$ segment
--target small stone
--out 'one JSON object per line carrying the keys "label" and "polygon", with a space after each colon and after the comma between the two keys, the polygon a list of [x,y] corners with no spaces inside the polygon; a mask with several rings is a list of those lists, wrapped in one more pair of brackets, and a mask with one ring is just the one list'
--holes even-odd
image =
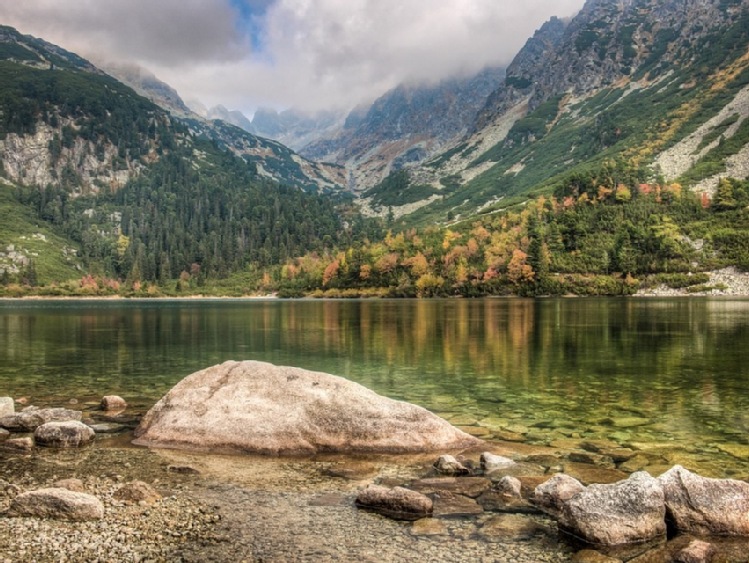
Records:
{"label": "small stone", "polygon": [[521,499],[522,482],[518,478],[511,476],[506,476],[493,485],[493,490],[509,498]]}
{"label": "small stone", "polygon": [[68,421],[66,422],[49,422],[41,425],[35,430],[34,435],[37,445],[45,447],[64,448],[79,447],[87,444],[94,440],[95,434],[93,430],[81,422],[75,421]]}
{"label": "small stone", "polygon": [[441,455],[437,461],[432,465],[439,474],[455,476],[460,475],[467,475],[471,472],[468,468],[458,461],[451,455]]}
{"label": "small stone", "polygon": [[33,449],[34,445],[32,438],[28,437],[24,437],[20,438],[13,438],[0,442],[0,449],[24,453],[29,452]]}
{"label": "small stone", "polygon": [[515,464],[515,461],[509,458],[502,456],[493,454],[490,452],[483,452],[480,457],[480,465],[482,470],[487,473],[499,469],[503,469]]}
{"label": "small stone", "polygon": [[10,435],[10,432],[4,429],[0,428],[0,442],[2,442],[8,439]]}
{"label": "small stone", "polygon": [[128,405],[126,401],[122,397],[115,395],[109,395],[103,397],[101,401],[101,406],[102,410],[109,411],[121,411],[126,409]]}
{"label": "small stone", "polygon": [[88,426],[97,434],[112,434],[122,432],[128,428],[125,426],[120,424],[108,422],[101,423],[92,423]]}
{"label": "small stone", "polygon": [[12,516],[61,519],[75,521],[98,520],[104,518],[104,505],[95,497],[89,494],[74,492],[61,488],[48,488],[23,493],[17,496],[12,502],[5,515]]}
{"label": "small stone", "polygon": [[135,480],[122,486],[113,493],[113,498],[130,503],[143,503],[150,506],[163,498],[153,487],[144,482]]}
{"label": "small stone", "polygon": [[15,407],[14,400],[10,397],[0,397],[0,417],[3,417],[15,414]]}
{"label": "small stone", "polygon": [[716,552],[714,546],[706,542],[698,540],[693,540],[688,546],[676,554],[674,561],[677,563],[709,563],[713,558]]}
{"label": "small stone", "polygon": [[394,519],[415,520],[431,515],[433,511],[433,501],[428,497],[420,493],[401,487],[389,488],[377,485],[371,485],[359,492],[356,498],[356,505],[362,508],[369,509]]}

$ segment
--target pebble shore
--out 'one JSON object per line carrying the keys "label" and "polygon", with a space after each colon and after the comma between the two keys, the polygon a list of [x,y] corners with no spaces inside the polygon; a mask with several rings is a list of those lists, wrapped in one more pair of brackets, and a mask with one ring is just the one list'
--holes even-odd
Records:
{"label": "pebble shore", "polygon": [[[30,455],[4,455],[0,459],[0,511],[5,510],[18,493],[54,484],[61,479],[76,477],[83,481],[86,492],[97,496],[105,504],[105,519],[93,522],[74,522],[29,518],[2,518],[0,528],[0,562],[163,562],[243,561],[264,562],[349,561],[366,562],[409,561],[555,563],[570,560],[571,549],[560,543],[554,522],[539,516],[538,532],[530,538],[505,538],[483,534],[482,529],[493,516],[488,513],[476,519],[440,519],[436,528],[421,530],[410,523],[392,520],[354,507],[356,491],[374,480],[397,482],[424,474],[431,458],[385,459],[364,462],[318,459],[291,460],[202,455],[129,448],[93,447],[83,451],[69,452],[38,451]],[[137,479],[152,484],[164,498],[153,504],[129,504],[112,498],[118,487]]]}

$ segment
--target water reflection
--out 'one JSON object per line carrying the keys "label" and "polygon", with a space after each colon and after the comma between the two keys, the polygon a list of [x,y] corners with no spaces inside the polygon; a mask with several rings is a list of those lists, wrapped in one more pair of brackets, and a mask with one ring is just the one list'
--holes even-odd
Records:
{"label": "water reflection", "polygon": [[618,299],[358,301],[5,302],[0,305],[0,395],[29,396],[38,404],[59,402],[64,399],[95,400],[105,393],[120,393],[146,408],[187,373],[230,359],[255,359],[337,373],[390,396],[412,401],[447,416],[461,415],[498,432],[521,426],[526,440],[542,440],[557,433],[635,441],[670,441],[682,449],[697,448],[704,455],[719,455],[716,443],[741,443],[749,426],[746,349],[749,344],[749,300],[705,299]]}

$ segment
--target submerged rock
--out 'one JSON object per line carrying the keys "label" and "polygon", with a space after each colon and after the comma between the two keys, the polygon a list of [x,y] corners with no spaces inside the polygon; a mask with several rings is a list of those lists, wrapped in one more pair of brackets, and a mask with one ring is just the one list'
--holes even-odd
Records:
{"label": "submerged rock", "polygon": [[678,531],[703,535],[726,535],[749,536],[749,483],[730,479],[715,479],[702,477],[689,471],[681,466],[677,465],[658,478],[663,489],[669,517]]}
{"label": "submerged rock", "polygon": [[150,485],[142,481],[136,480],[122,486],[113,493],[113,498],[122,501],[133,503],[153,504],[162,499],[162,496]]}
{"label": "submerged rock", "polygon": [[410,488],[425,494],[439,494],[446,492],[457,494],[472,498],[476,498],[491,488],[491,481],[485,478],[479,477],[439,477],[437,478],[428,478],[416,480],[410,484]]}
{"label": "submerged rock", "polygon": [[294,454],[326,452],[411,453],[465,448],[480,445],[481,441],[455,428],[444,420],[418,406],[380,396],[360,385],[337,376],[290,367],[281,367],[254,361],[235,362],[231,361],[195,373],[182,380],[145,415],[135,432],[136,444],[148,446],[213,450],[230,450],[268,454]]}
{"label": "submerged rock", "polygon": [[674,561],[678,563],[709,563],[713,558],[717,550],[709,543],[699,540],[693,540],[688,546],[676,554]]}
{"label": "submerged rock", "polygon": [[502,470],[515,465],[515,461],[506,457],[493,454],[489,452],[483,452],[480,457],[480,466],[485,473],[489,473],[498,470]]}
{"label": "submerged rock", "polygon": [[371,485],[359,492],[356,498],[356,506],[374,511],[389,517],[404,520],[417,520],[433,514],[433,503],[430,498],[420,493],[401,487],[389,488],[377,485]]}
{"label": "submerged rock", "polygon": [[0,449],[8,450],[8,451],[25,453],[29,452],[33,449],[34,445],[33,439],[27,436],[19,438],[11,438],[0,442]]}
{"label": "submerged rock", "polygon": [[659,481],[642,471],[634,474],[628,479],[614,484],[589,486],[563,503],[559,523],[561,528],[572,535],[592,544],[609,546],[648,541],[666,535],[664,494]]}
{"label": "submerged rock", "polygon": [[433,495],[433,516],[438,517],[456,517],[475,516],[484,512],[483,507],[474,499],[447,491],[443,491]]}
{"label": "submerged rock", "polygon": [[89,443],[95,439],[95,431],[81,422],[75,421],[67,421],[65,422],[49,422],[42,425],[37,428],[34,433],[34,437],[37,445],[46,447],[63,448],[70,448],[79,447]]}
{"label": "submerged rock", "polygon": [[494,542],[517,541],[527,541],[539,534],[544,532],[544,528],[530,518],[521,515],[513,514],[495,516],[486,521],[480,529],[478,533],[485,541]]}
{"label": "submerged rock", "polygon": [[61,488],[48,488],[23,493],[17,496],[12,502],[5,515],[10,516],[48,518],[76,521],[98,520],[104,518],[104,505],[95,497],[88,494],[76,492]]}
{"label": "submerged rock", "polygon": [[128,405],[126,401],[122,397],[115,395],[109,395],[103,397],[101,401],[101,406],[102,410],[107,411],[121,411],[126,409]]}

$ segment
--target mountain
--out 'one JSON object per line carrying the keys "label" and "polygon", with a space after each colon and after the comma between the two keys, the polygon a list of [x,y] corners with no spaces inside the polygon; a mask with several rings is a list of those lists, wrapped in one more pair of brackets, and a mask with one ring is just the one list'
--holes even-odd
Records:
{"label": "mountain", "polygon": [[346,187],[347,179],[343,168],[332,164],[314,162],[300,156],[283,143],[276,142],[273,135],[258,134],[250,121],[240,111],[230,111],[222,106],[217,106],[200,115],[190,109],[175,90],[148,71],[135,65],[107,64],[106,71],[187,125],[192,133],[219,143],[224,148],[254,164],[260,174],[277,181],[311,190],[326,192],[338,192]]}
{"label": "mountain", "polygon": [[[634,161],[651,169],[653,178],[660,176],[709,193],[716,188],[719,178],[727,175],[745,179],[749,173],[749,129],[747,100],[749,79],[749,0],[589,0],[578,15],[567,22],[554,18],[537,31],[508,67],[505,80],[488,97],[468,134],[410,172],[405,182],[406,190],[418,185],[427,197],[407,221],[418,223],[489,212],[520,200],[532,193],[551,193],[557,183],[570,174],[612,159]],[[393,210],[396,216],[418,207],[412,204]]]}
{"label": "mountain", "polygon": [[[16,282],[35,283],[61,282],[71,275],[96,274],[110,287],[126,282],[137,291],[143,283],[163,283],[180,278],[182,284],[199,284],[245,270],[261,268],[308,251],[323,252],[352,237],[361,222],[348,208],[335,183],[322,177],[319,165],[306,161],[279,143],[254,136],[224,122],[175,116],[83,59],[60,48],[7,27],[0,27],[0,202],[5,218],[0,225],[0,285]],[[169,91],[153,79],[142,80],[149,93]]]}
{"label": "mountain", "polygon": [[[210,120],[216,120],[218,119],[242,129],[251,134],[257,134],[256,130],[253,126],[251,121],[240,111],[231,111],[222,105],[218,105],[210,109],[205,117]],[[275,138],[271,135],[261,135],[268,138]]]}
{"label": "mountain", "polygon": [[176,116],[191,116],[192,112],[182,99],[176,90],[156,77],[153,73],[135,64],[113,63],[106,62],[96,64],[103,70],[123,83],[131,87],[140,95],[149,99],[157,105]]}
{"label": "mountain", "polygon": [[301,152],[303,148],[321,138],[325,138],[341,128],[346,118],[346,112],[333,110],[329,111],[307,112],[294,109],[290,109],[279,112],[273,109],[259,108],[255,113],[252,120],[252,127],[258,134],[278,141],[295,150]]}
{"label": "mountain", "polygon": [[402,85],[386,93],[365,109],[360,107],[351,112],[342,127],[330,136],[320,138],[300,149],[300,153],[311,159],[343,164],[351,174],[354,189],[360,192],[375,185],[393,172],[422,161],[463,136],[470,130],[478,112],[484,105],[489,94],[494,91],[504,76],[504,68],[487,68],[472,76],[445,80],[433,85]]}

